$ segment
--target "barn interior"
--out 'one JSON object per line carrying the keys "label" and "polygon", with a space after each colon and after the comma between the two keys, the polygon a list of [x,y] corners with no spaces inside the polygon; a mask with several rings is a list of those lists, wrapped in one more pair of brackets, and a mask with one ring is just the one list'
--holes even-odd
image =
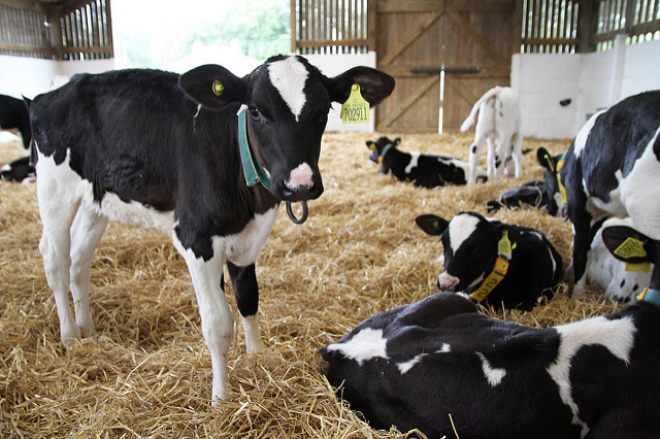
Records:
{"label": "barn interior", "polygon": [[[38,248],[41,231],[35,185],[0,181],[0,432],[9,437],[97,437],[404,438],[414,432],[374,430],[341,399],[323,376],[323,362],[316,350],[339,339],[362,320],[378,312],[416,301],[435,293],[435,279],[442,269],[440,240],[424,234],[413,222],[417,214],[434,213],[448,219],[460,211],[472,211],[543,231],[569,266],[572,240],[571,223],[549,216],[543,208],[531,207],[487,213],[486,202],[502,192],[543,176],[534,151],[543,145],[555,155],[564,152],[588,115],[640,91],[660,88],[659,77],[638,72],[657,71],[660,60],[660,0],[505,0],[489,1],[291,0],[291,51],[330,65],[364,59],[395,77],[397,84],[394,94],[372,113],[372,125],[364,129],[338,126],[324,135],[320,164],[326,190],[321,198],[309,203],[309,219],[302,225],[292,224],[283,208],[256,266],[261,295],[259,312],[265,351],[247,356],[242,325],[237,323],[229,359],[230,395],[216,407],[210,407],[211,361],[201,333],[199,316],[188,269],[167,235],[111,222],[98,248],[92,270],[90,297],[97,334],[65,350],[60,342],[57,309],[46,280]],[[29,96],[47,90],[54,75],[111,69],[114,55],[111,0],[0,0],[0,93]],[[524,155],[522,177],[472,186],[448,186],[425,190],[378,173],[376,165],[368,160],[366,141],[384,135],[403,138],[399,149],[466,159],[474,134],[457,130],[477,99],[495,84],[517,89],[523,116]],[[482,307],[481,313],[535,327],[549,327],[614,312],[626,306],[604,298],[600,286],[590,283],[586,296],[572,299],[569,283],[561,282],[551,300],[544,300],[532,311]],[[21,141],[15,138],[0,145],[0,165],[25,155]],[[226,284],[227,299],[239,321],[230,282]],[[23,89],[16,85],[29,78]]]}

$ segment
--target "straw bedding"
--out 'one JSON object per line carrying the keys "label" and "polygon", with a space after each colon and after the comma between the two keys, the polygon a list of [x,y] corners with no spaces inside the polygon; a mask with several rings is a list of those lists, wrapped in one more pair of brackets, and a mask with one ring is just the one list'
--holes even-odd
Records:
{"label": "straw bedding", "polygon": [[[475,210],[485,215],[485,202],[506,189],[543,176],[533,152],[524,157],[524,177],[473,187],[450,187],[427,190],[376,173],[376,165],[368,161],[365,141],[378,135],[326,133],[323,142],[321,164],[326,190],[320,199],[309,203],[310,218],[300,227],[288,220],[284,207],[256,267],[261,291],[260,316],[265,352],[246,356],[242,326],[238,325],[229,358],[230,389],[228,399],[216,408],[210,408],[211,364],[203,339],[193,289],[185,263],[173,248],[168,237],[157,232],[111,223],[98,249],[92,271],[91,302],[97,333],[64,352],[59,340],[59,327],[54,299],[46,283],[38,247],[41,229],[34,186],[0,182],[0,409],[0,431],[4,437],[110,437],[389,438],[405,437],[407,432],[373,430],[336,397],[319,370],[324,364],[316,349],[337,340],[364,318],[389,308],[416,301],[436,292],[434,282],[442,267],[437,259],[442,250],[439,239],[427,236],[413,224],[415,215],[434,212],[448,219],[460,210]],[[595,286],[581,300],[571,300],[562,284],[554,299],[530,312],[482,310],[492,316],[536,326],[549,326],[615,311],[618,305],[604,300]],[[536,209],[498,212],[497,219],[543,230],[567,263],[570,259],[571,226]],[[443,154],[466,159],[472,136],[468,134],[402,135],[401,149]],[[543,141],[525,139],[524,148],[545,146],[555,154],[566,149],[571,141]],[[19,143],[0,148],[0,165],[24,153]],[[227,285],[228,302],[236,309],[231,286]]]}

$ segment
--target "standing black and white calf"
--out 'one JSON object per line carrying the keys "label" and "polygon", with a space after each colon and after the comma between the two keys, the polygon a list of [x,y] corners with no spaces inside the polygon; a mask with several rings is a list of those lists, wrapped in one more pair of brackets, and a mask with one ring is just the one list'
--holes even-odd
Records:
{"label": "standing black and white calf", "polygon": [[[125,70],[96,75],[77,75],[66,85],[50,93],[36,97],[31,107],[32,130],[37,147],[37,191],[43,230],[40,246],[49,287],[54,291],[60,322],[61,338],[65,344],[95,330],[89,308],[88,291],[91,260],[109,218],[156,228],[168,233],[189,267],[200,311],[203,333],[211,355],[213,371],[212,399],[225,397],[227,377],[227,355],[233,332],[233,317],[224,295],[223,266],[226,262],[246,332],[248,353],[262,348],[257,319],[258,291],[254,264],[273,226],[279,202],[315,199],[324,191],[318,167],[321,140],[331,102],[345,102],[354,83],[360,86],[362,96],[374,106],[391,93],[395,82],[389,75],[361,66],[329,79],[301,57],[274,57],[242,79],[218,65],[201,66],[180,76],[172,73],[146,70]],[[69,287],[74,298],[75,322],[69,308]]]}
{"label": "standing black and white calf", "polygon": [[538,298],[544,294],[551,297],[551,288],[560,281],[563,269],[561,257],[542,232],[532,229],[514,225],[505,224],[493,219],[488,219],[474,212],[460,212],[449,222],[435,215],[430,214],[418,216],[415,221],[423,231],[432,236],[442,235],[444,269],[437,279],[437,287],[442,291],[463,292],[479,302],[484,301],[496,307],[503,305],[508,308],[532,309],[538,302]]}
{"label": "standing black and white calf", "polygon": [[[596,113],[579,132],[568,150],[560,160],[556,161],[548,154],[539,153],[541,162],[546,168],[546,189],[551,197],[561,194],[558,198],[573,226],[574,235],[572,265],[575,283],[572,297],[578,297],[584,294],[586,287],[586,274],[590,259],[591,231],[593,223],[606,216],[630,217],[634,225],[643,233],[655,239],[660,239],[660,144],[660,91],[651,91],[627,98],[607,110]],[[656,265],[653,272],[651,286],[660,290],[660,267]]]}
{"label": "standing black and white calf", "polygon": [[0,95],[0,129],[6,130],[11,129],[16,129],[20,132],[25,149],[29,148],[31,137],[29,114],[26,105],[23,101],[13,97],[4,95]]}
{"label": "standing black and white calf", "polygon": [[456,294],[438,293],[419,302],[380,313],[365,320],[338,342],[323,347],[320,352],[328,364],[326,375],[341,397],[349,401],[352,409],[361,412],[373,428],[388,429],[393,425],[403,432],[417,428],[428,437],[570,439],[587,438],[648,439],[660,437],[660,410],[658,366],[660,362],[660,303],[639,302],[614,315],[597,317],[565,325],[541,329],[489,318],[477,312],[473,304]]}
{"label": "standing black and white calf", "polygon": [[[370,160],[380,164],[379,172],[386,174],[391,172],[399,181],[412,181],[417,187],[432,188],[447,184],[462,185],[467,183],[468,163],[454,158],[436,155],[422,154],[418,152],[403,152],[397,148],[402,140],[398,137],[393,140],[383,136],[374,141],[366,141],[367,147],[373,151],[370,156]],[[487,181],[486,172],[477,167],[477,182],[483,182]]]}
{"label": "standing black and white calf", "polygon": [[[476,171],[485,143],[488,143],[487,160],[487,172],[488,178],[496,183],[500,181],[502,174],[502,168],[506,169],[508,175],[514,174],[519,178],[522,174],[522,144],[521,119],[517,96],[514,90],[508,87],[501,87],[497,86],[486,92],[474,105],[469,115],[461,126],[461,132],[467,131],[474,123],[477,111],[479,111],[479,117],[476,125],[475,138],[469,153],[470,174],[468,178],[468,184],[474,184],[476,180]],[[512,160],[514,169],[510,169],[510,160]]]}

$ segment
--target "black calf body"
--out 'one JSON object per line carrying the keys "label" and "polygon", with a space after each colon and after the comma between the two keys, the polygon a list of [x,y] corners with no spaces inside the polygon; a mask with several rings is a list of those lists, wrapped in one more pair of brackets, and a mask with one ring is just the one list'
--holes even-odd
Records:
{"label": "black calf body", "polygon": [[657,397],[660,387],[657,371],[660,366],[660,307],[648,303],[640,302],[612,316],[594,318],[553,328],[539,329],[489,318],[478,313],[472,303],[455,294],[439,293],[422,301],[380,313],[365,320],[338,342],[324,347],[320,351],[328,366],[326,374],[330,383],[337,388],[337,393],[350,402],[352,409],[361,412],[374,428],[388,429],[393,425],[404,432],[417,428],[430,438],[455,437],[454,428],[461,439],[482,438],[600,438],[635,439],[660,437],[660,401]]}
{"label": "black calf body", "polygon": [[30,123],[28,110],[25,103],[21,100],[5,95],[0,95],[0,129],[16,129],[21,133],[22,139],[25,149],[28,149],[31,139]]}
{"label": "black calf body", "polygon": [[[448,184],[463,185],[467,182],[468,163],[454,158],[442,156],[400,151],[397,147],[402,140],[398,137],[393,140],[383,136],[374,141],[367,141],[367,146],[373,151],[370,156],[370,160],[380,164],[379,172],[386,174],[391,172],[399,181],[412,181],[417,187],[432,188]],[[485,182],[487,178],[484,171],[478,169],[477,181]]]}

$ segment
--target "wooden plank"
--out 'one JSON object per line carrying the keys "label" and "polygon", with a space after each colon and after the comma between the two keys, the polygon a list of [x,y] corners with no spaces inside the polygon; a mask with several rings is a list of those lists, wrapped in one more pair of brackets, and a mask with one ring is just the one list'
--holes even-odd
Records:
{"label": "wooden plank", "polygon": [[378,33],[377,24],[377,0],[368,0],[367,7],[367,15],[368,13],[367,22],[367,30],[368,50],[378,53],[378,42],[377,37]]}
{"label": "wooden plank", "polygon": [[468,32],[473,39],[476,45],[480,47],[486,55],[487,55],[498,64],[508,64],[510,61],[501,54],[498,48],[492,45],[487,38],[484,37],[479,30],[475,29],[471,24],[458,13],[449,13],[448,16],[454,21],[461,26],[461,28]]}
{"label": "wooden plank", "polygon": [[399,39],[400,43],[395,48],[391,50],[381,59],[380,64],[385,66],[391,64],[394,59],[402,53],[444,15],[444,11],[441,12],[433,13],[417,28],[413,28],[408,34],[404,35]]}
{"label": "wooden plank", "polygon": [[290,0],[290,17],[291,39],[291,53],[297,53],[297,33],[298,31],[297,22],[298,13],[296,9],[297,0]]}
{"label": "wooden plank", "polygon": [[53,47],[45,47],[40,45],[26,44],[20,43],[0,42],[0,50],[8,50],[24,52],[37,52],[42,53],[55,54],[55,51]]}
{"label": "wooden plank", "polygon": [[480,99],[481,95],[478,95],[473,92],[458,78],[452,75],[447,75],[445,83],[447,87],[451,87],[453,89],[465,100],[467,104],[471,107]]}
{"label": "wooden plank", "polygon": [[321,47],[348,46],[350,47],[363,46],[367,44],[367,39],[344,39],[340,40],[322,39],[318,40],[310,40],[302,41],[298,42],[298,47]]}
{"label": "wooden plank", "polygon": [[484,12],[488,11],[507,12],[512,12],[515,8],[515,0],[403,0],[378,0],[378,13],[400,13],[423,12],[441,12],[445,11],[464,12]]}
{"label": "wooden plank", "polygon": [[431,87],[439,83],[439,75],[435,75],[421,83],[418,88],[413,91],[408,98],[407,98],[399,105],[398,109],[389,114],[384,120],[380,121],[379,125],[382,127],[388,127],[419,100]]}

